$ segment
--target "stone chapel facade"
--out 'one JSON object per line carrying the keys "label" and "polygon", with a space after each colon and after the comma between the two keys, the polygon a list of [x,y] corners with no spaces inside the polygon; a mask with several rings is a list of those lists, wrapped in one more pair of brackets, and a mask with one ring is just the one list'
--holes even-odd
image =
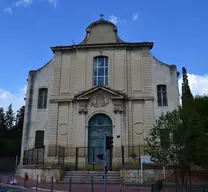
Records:
{"label": "stone chapel facade", "polygon": [[[112,23],[101,18],[101,19],[90,24],[86,30],[86,37],[81,43],[69,46],[57,46],[51,48],[55,56],[44,66],[37,70],[33,70],[29,72],[27,91],[26,97],[25,118],[23,133],[22,150],[22,159],[24,150],[34,148],[44,144],[45,148],[45,159],[50,159],[55,155],[54,146],[60,145],[66,147],[66,160],[71,161],[74,159],[74,151],[76,147],[85,147],[86,157],[89,163],[93,161],[93,156],[101,152],[99,148],[95,150],[93,155],[90,147],[102,147],[104,133],[114,137],[114,147],[144,145],[144,138],[148,136],[148,132],[157,117],[163,112],[171,111],[177,107],[179,103],[178,78],[178,73],[175,65],[169,65],[162,62],[155,58],[150,52],[153,47],[153,42],[126,42],[120,39],[117,33],[117,27]],[[100,161],[95,158],[95,162]]]}

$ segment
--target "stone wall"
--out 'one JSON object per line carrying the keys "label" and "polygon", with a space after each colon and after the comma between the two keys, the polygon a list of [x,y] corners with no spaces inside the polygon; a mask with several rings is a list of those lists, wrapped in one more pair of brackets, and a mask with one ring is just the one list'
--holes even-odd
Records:
{"label": "stone wall", "polygon": [[120,173],[122,184],[127,185],[145,184],[150,184],[158,181],[164,179],[164,177],[168,177],[168,176],[173,173],[170,171],[166,171],[164,175],[164,173],[163,169],[144,169],[141,174],[141,171],[142,170],[134,168],[136,169],[125,169],[120,171]]}
{"label": "stone wall", "polygon": [[53,177],[53,182],[56,183],[60,182],[60,180],[62,177],[63,176],[64,170],[59,167],[43,166],[23,166],[20,168],[19,175],[19,176],[24,177],[25,175],[25,173],[27,173],[29,177],[29,180],[35,180],[37,179],[37,175],[39,175],[39,182],[44,183],[50,183],[51,181],[52,175]]}

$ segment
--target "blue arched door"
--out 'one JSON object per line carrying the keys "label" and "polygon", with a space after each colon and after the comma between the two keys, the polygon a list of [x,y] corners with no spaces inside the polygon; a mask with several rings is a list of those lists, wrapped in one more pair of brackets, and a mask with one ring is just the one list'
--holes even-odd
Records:
{"label": "blue arched door", "polygon": [[[104,135],[111,136],[112,136],[112,121],[110,117],[104,114],[96,114],[89,120],[88,135],[88,163],[91,164],[94,162],[96,164],[101,164],[104,162],[96,157],[99,154],[103,154],[103,149]],[[110,162],[110,156],[108,151],[107,156],[107,162]]]}

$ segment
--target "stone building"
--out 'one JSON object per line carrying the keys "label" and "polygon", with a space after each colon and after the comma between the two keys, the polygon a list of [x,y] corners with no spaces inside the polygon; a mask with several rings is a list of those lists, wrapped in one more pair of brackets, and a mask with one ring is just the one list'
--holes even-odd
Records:
{"label": "stone building", "polygon": [[113,161],[121,155],[115,150],[123,145],[130,147],[144,144],[144,138],[148,136],[148,131],[152,126],[154,121],[161,113],[175,109],[179,103],[178,78],[178,73],[175,65],[169,65],[162,62],[155,58],[151,53],[153,46],[153,42],[126,42],[120,39],[117,32],[117,27],[112,23],[101,18],[97,21],[92,23],[86,28],[86,35],[84,39],[81,43],[68,46],[60,46],[50,47],[55,55],[48,63],[38,70],[33,70],[29,72],[26,100],[25,117],[22,146],[22,160],[24,155],[24,151],[29,149],[45,147],[44,158],[50,161],[56,154],[55,146],[61,146],[65,147],[65,161],[74,161],[75,149],[77,147],[84,149],[83,161],[90,163],[101,163],[95,155],[102,153],[103,135],[113,136],[114,144]]}

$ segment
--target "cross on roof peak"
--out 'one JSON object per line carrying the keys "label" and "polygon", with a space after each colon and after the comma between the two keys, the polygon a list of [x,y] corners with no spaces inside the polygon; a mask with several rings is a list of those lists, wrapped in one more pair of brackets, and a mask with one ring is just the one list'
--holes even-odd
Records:
{"label": "cross on roof peak", "polygon": [[100,19],[103,19],[104,15],[105,14],[100,14]]}

